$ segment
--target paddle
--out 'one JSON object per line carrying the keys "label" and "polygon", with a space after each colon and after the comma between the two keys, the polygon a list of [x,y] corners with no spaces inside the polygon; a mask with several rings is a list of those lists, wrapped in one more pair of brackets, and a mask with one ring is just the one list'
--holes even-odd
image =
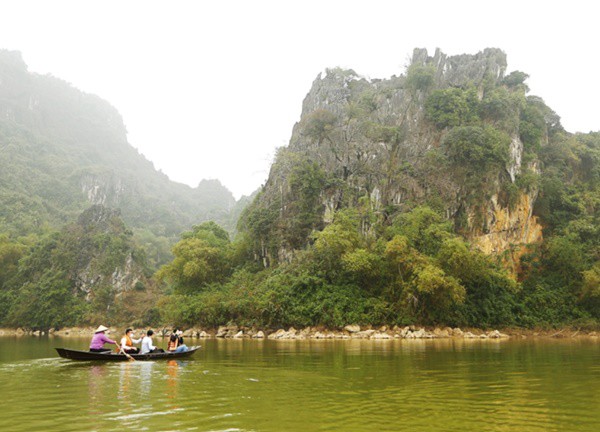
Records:
{"label": "paddle", "polygon": [[125,350],[121,346],[120,352],[126,356],[130,361],[135,361],[135,360],[132,356],[125,352]]}

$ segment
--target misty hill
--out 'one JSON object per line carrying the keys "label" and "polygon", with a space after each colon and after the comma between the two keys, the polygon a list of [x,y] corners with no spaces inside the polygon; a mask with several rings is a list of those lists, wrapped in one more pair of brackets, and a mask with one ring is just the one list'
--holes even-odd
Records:
{"label": "misty hill", "polygon": [[126,129],[119,113],[107,102],[96,96],[79,91],[67,83],[53,76],[30,73],[18,52],[2,50],[0,54],[0,203],[0,230],[17,235],[40,232],[74,220],[81,211],[91,205],[101,205],[120,209],[123,218],[129,227],[148,230],[155,235],[172,237],[202,221],[213,220],[230,229],[235,225],[230,213],[237,203],[230,192],[216,180],[204,180],[195,188],[170,181],[167,176],[156,170],[152,164],[127,142]]}

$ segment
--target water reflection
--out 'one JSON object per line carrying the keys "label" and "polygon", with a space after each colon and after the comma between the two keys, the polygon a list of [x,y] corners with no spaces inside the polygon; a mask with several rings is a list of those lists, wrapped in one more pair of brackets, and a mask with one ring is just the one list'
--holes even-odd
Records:
{"label": "water reflection", "polygon": [[104,399],[104,395],[103,388],[107,373],[105,365],[90,365],[88,371],[88,395],[89,393],[88,411],[90,416],[96,416],[100,414],[101,404]]}
{"label": "water reflection", "polygon": [[166,388],[165,393],[168,399],[173,400],[177,399],[178,395],[178,389],[180,382],[180,370],[188,364],[179,360],[170,360],[166,362],[139,361],[135,362],[121,362],[112,366],[117,366],[119,370],[119,398],[125,402],[129,400],[133,394],[136,398],[140,397],[145,398],[149,397],[154,394],[153,389],[154,384],[166,381]]}
{"label": "water reflection", "polygon": [[148,396],[150,394],[152,385],[152,372],[156,362],[147,361],[142,362],[137,362],[136,367],[137,371],[139,375],[140,385],[140,395],[144,396]]}
{"label": "water reflection", "polygon": [[125,402],[129,402],[132,390],[132,379],[137,378],[137,372],[132,369],[134,369],[133,365],[129,362],[121,362],[116,365],[119,367],[119,390],[118,397],[121,401]]}
{"label": "water reflection", "polygon": [[472,341],[455,340],[433,341],[232,341],[210,340],[192,360],[164,362],[79,363],[56,359],[26,360],[0,363],[0,391],[11,398],[0,418],[0,430],[22,431],[107,430],[255,430],[259,431],[352,430],[369,431],[392,430],[484,430],[555,431],[562,430],[597,431],[600,414],[600,343],[587,341]]}
{"label": "water reflection", "polygon": [[170,403],[171,408],[180,408],[177,401],[178,391],[178,375],[180,364],[175,360],[169,360],[167,364],[167,388],[166,393]]}

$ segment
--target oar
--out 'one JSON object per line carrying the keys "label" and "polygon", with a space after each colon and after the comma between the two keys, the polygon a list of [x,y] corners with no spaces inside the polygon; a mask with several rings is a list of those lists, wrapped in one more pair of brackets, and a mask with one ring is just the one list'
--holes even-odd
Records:
{"label": "oar", "polygon": [[135,360],[131,355],[127,354],[123,348],[124,347],[121,347],[120,352],[126,356],[130,361],[135,361]]}

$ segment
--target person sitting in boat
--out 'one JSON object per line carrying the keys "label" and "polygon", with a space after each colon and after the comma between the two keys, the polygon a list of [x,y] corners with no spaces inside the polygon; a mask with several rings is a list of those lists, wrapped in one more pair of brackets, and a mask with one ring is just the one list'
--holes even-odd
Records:
{"label": "person sitting in boat", "polygon": [[174,333],[178,336],[179,346],[180,346],[184,345],[183,334],[182,330],[181,330],[177,328],[174,331]]}
{"label": "person sitting in boat", "polygon": [[109,330],[106,326],[100,325],[96,330],[92,339],[89,350],[91,352],[105,352],[110,351],[110,349],[104,348],[104,344],[111,344],[118,345],[116,342],[108,338],[104,333]]}
{"label": "person sitting in boat", "polygon": [[175,330],[171,335],[169,339],[167,349],[169,352],[173,352],[177,353],[184,352],[188,351],[188,348],[185,344],[179,343],[183,341],[183,339],[180,335],[181,331]]}
{"label": "person sitting in boat", "polygon": [[142,340],[142,338],[138,339],[133,339],[134,334],[132,329],[129,328],[125,330],[125,334],[122,338],[120,342],[120,350],[127,354],[138,354],[140,350],[132,345],[135,344],[139,344]]}
{"label": "person sitting in boat", "polygon": [[160,352],[164,352],[164,350],[156,347],[153,344],[152,339],[152,335],[154,334],[153,330],[149,329],[146,335],[142,340],[141,350],[141,354],[155,353]]}

